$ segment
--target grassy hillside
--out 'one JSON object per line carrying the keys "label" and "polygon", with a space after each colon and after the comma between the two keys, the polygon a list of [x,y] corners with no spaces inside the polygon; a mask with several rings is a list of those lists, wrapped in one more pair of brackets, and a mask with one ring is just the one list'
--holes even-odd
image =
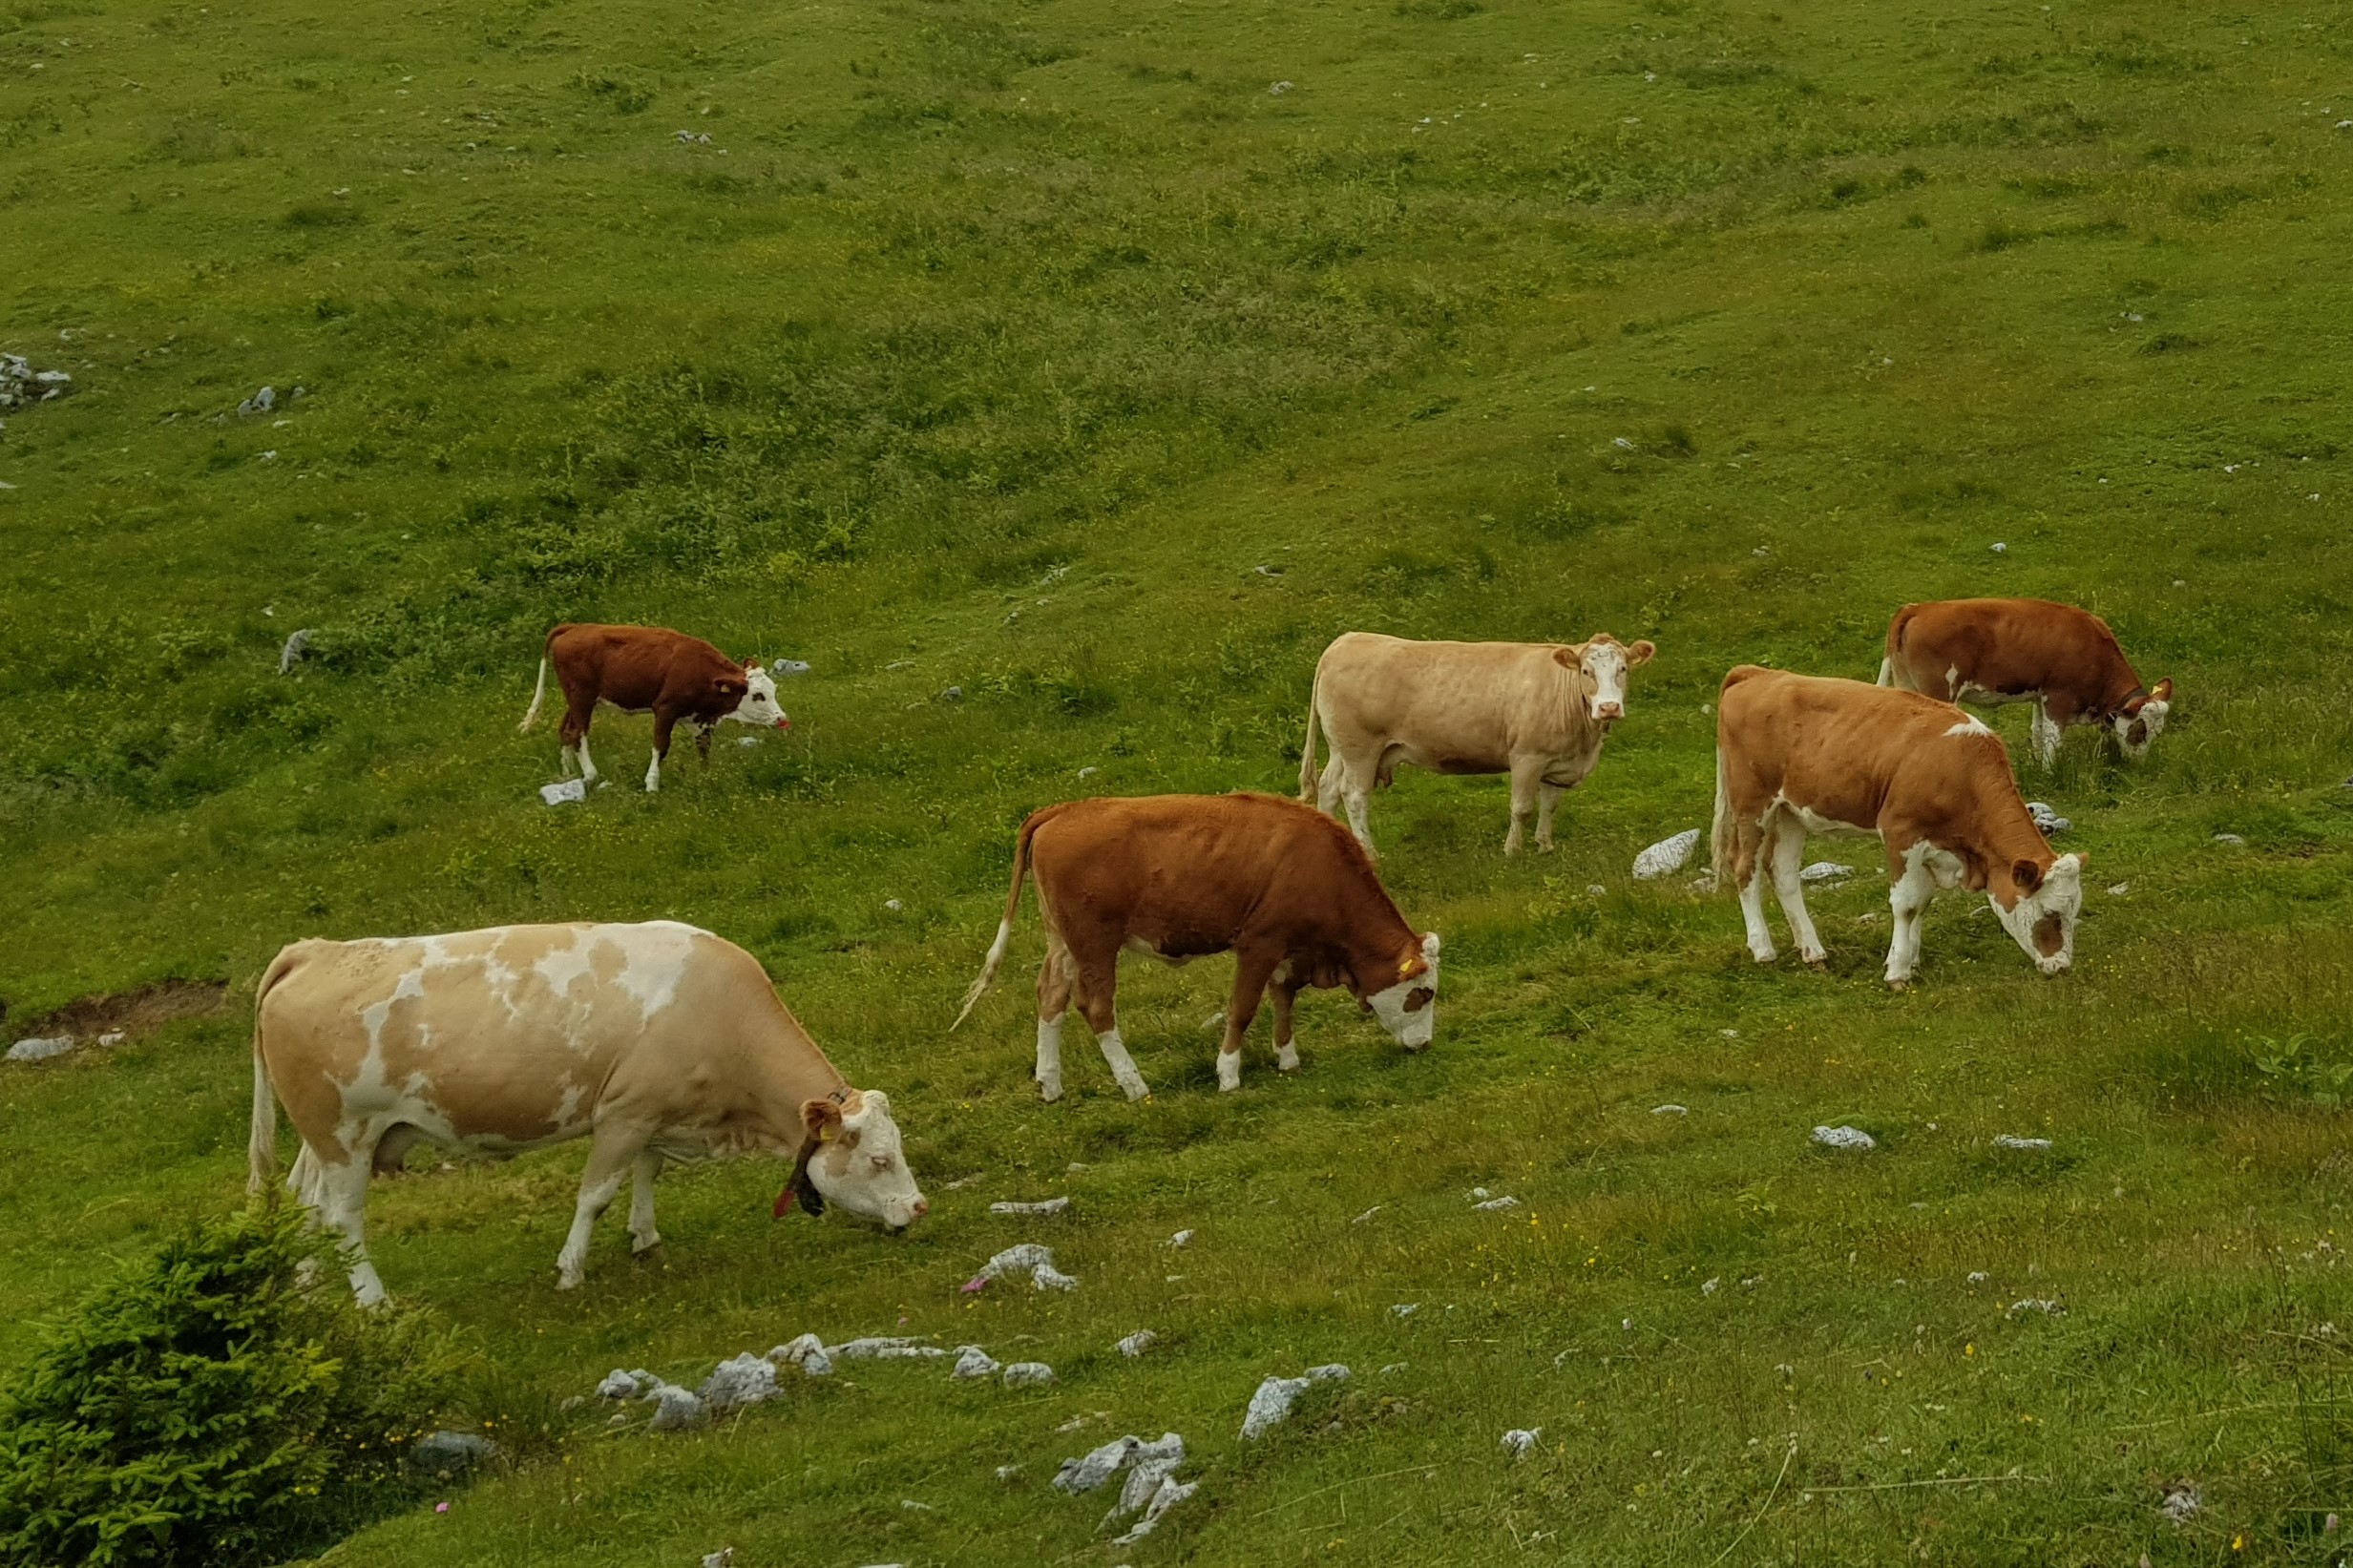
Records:
{"label": "grassy hillside", "polygon": [[[0,1071],[0,1311],[40,1318],[177,1219],[241,1194],[251,982],[284,941],[536,919],[683,917],[749,947],[852,1080],[891,1090],[935,1214],[904,1239],[767,1215],[776,1172],[739,1164],[665,1175],[662,1259],[634,1266],[610,1218],[580,1293],[552,1288],[579,1150],[380,1184],[371,1209],[381,1271],[479,1346],[485,1404],[521,1425],[517,1466],[336,1549],[347,1564],[682,1563],[731,1542],[743,1566],[878,1562],[2137,1562],[2334,1561],[2327,1511],[2353,1513],[2353,1387],[2341,1377],[2353,853],[2343,384],[2353,366],[2353,7],[1686,3],[893,0],[875,8],[549,0],[322,11],[269,0],[17,0],[0,11],[0,349],[73,375],[71,395],[0,418],[0,1027],[167,978],[227,980],[229,1007],[56,1063]],[[1226,964],[1127,974],[1124,1022],[1155,1098],[1130,1106],[1074,1037],[1068,1100],[1041,1108],[1028,1083],[1030,911],[1004,988],[952,1036],[1025,812],[1075,793],[1292,786],[1313,659],[1344,628],[1418,636],[1656,639],[1599,772],[1564,804],[1561,849],[1504,862],[1502,782],[1406,776],[1373,806],[1389,885],[1447,950],[1438,1046],[1409,1060],[1330,994],[1302,1005],[1303,1074],[1279,1081],[1256,1038],[1243,1093],[1219,1097],[1201,1017],[1224,999]],[[2093,888],[2071,976],[2048,983],[1961,896],[1931,911],[1918,989],[1887,994],[1876,849],[1817,845],[1867,873],[1816,897],[1832,973],[1752,965],[1733,903],[1627,876],[1639,847],[1707,816],[1715,680],[1739,660],[1868,678],[1897,605],[1969,592],[2048,595],[2101,612],[2176,712],[2147,764],[2122,767],[2082,735],[2025,786],[2072,818]],[[517,736],[542,632],[560,617],[659,621],[814,668],[785,693],[797,727],[638,793],[647,721],[599,721],[608,791],[552,810],[553,726]],[[659,1439],[557,1405],[619,1364],[687,1378],[801,1332],[929,1334],[1057,1366],[1052,1390],[952,1385],[936,1368],[862,1365],[707,1435]],[[1168,1429],[1187,1436],[1203,1493],[1130,1549],[1045,1482],[1064,1455]],[[1234,1435],[1257,1380],[1336,1359],[1357,1375],[1263,1443]],[[1047,1240],[1080,1290],[956,1289],[992,1251]],[[1073,1219],[1023,1225],[985,1204],[1065,1192]],[[1822,1121],[1875,1133],[1866,1156],[1810,1147]],[[2185,1479],[2204,1507],[2177,1527],[2157,1507]],[[314,656],[282,678],[279,644],[303,626]]]}

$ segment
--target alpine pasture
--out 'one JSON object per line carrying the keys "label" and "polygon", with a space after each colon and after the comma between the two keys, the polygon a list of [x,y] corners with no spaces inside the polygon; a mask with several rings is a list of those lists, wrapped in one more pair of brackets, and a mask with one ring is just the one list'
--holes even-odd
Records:
{"label": "alpine pasture", "polygon": [[[2353,1492],[2344,1112],[2353,1065],[2353,746],[2344,387],[2353,370],[2353,9],[2343,4],[1332,1],[886,0],[879,5],[11,0],[0,13],[0,348],[72,376],[72,393],[0,418],[0,993],[11,1040],[69,1004],[175,979],[227,983],[225,1005],[38,1065],[0,1067],[0,1311],[19,1326],[55,1315],[183,1219],[242,1202],[252,982],[284,942],[557,919],[682,918],[749,948],[845,1075],[889,1093],[935,1212],[904,1236],[771,1212],[773,1161],[667,1172],[655,1262],[607,1215],[579,1291],[554,1288],[580,1147],[498,1164],[419,1154],[369,1208],[377,1268],[468,1347],[514,1462],[336,1547],[348,1565],[910,1562],[2195,1563],[2333,1561]],[[1562,803],[1557,851],[1504,859],[1505,783],[1407,772],[1373,804],[1390,891],[1446,951],[1435,1047],[1409,1057],[1331,992],[1302,998],[1300,1074],[1274,1074],[1262,1018],[1239,1095],[1213,1078],[1229,960],[1123,972],[1124,1035],[1155,1097],[1129,1104],[1074,1030],[1061,1104],[1029,1083],[1037,915],[1026,902],[1003,984],[951,1035],[1003,899],[1014,828],[1035,806],[1080,794],[1292,787],[1316,654],[1350,628],[1412,637],[1655,640],[1595,774]],[[1875,846],[1816,841],[1859,874],[1811,893],[1830,972],[1751,962],[1733,898],[1628,876],[1638,849],[1709,816],[1716,681],[1738,661],[1870,679],[1901,604],[1974,594],[2039,595],[2103,614],[2146,679],[2176,681],[2173,721],[2139,765],[2073,733],[2051,771],[2027,758],[2023,710],[1989,716],[2091,867],[2074,972],[2044,981],[1973,894],[1937,900],[1912,992],[1881,985],[1888,897]],[[561,618],[662,624],[812,672],[779,683],[794,726],[640,787],[648,723],[606,716],[595,741],[613,787],[553,808],[554,727],[517,735],[544,633]],[[1050,1388],[952,1383],[937,1364],[854,1364],[701,1434],[654,1435],[561,1404],[620,1365],[682,1380],[801,1333],[921,1335],[1057,1368]],[[1176,1430],[1204,1489],[1132,1548],[1046,1482],[1064,1456]],[[1336,1361],[1355,1371],[1258,1442],[1235,1436],[1259,1379]],[[957,1289],[996,1250],[1046,1242],[1077,1290]],[[986,1203],[1063,1194],[1070,1216],[1008,1221]],[[1869,1131],[1872,1151],[1815,1147],[1817,1123]]]}

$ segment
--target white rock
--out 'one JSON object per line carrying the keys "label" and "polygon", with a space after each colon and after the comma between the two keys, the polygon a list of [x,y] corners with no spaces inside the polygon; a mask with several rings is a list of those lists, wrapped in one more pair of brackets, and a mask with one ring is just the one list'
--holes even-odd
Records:
{"label": "white rock", "polygon": [[2121,897],[2129,893],[2131,884],[2129,880],[2108,887],[2107,891],[2110,896]]}
{"label": "white rock", "polygon": [[1350,1371],[1344,1365],[1332,1364],[1310,1369],[1298,1378],[1267,1377],[1250,1400],[1240,1435],[1246,1440],[1254,1439],[1288,1418],[1297,1396],[1314,1382],[1330,1380],[1346,1381]]}
{"label": "white rock", "polygon": [[2195,1482],[2179,1481],[2167,1486],[2159,1511],[2165,1517],[2177,1526],[2187,1525],[2201,1510],[2200,1489]]}
{"label": "white rock", "polygon": [[1270,85],[1269,92],[1270,95],[1280,95],[1293,89],[1294,84],[1288,80],[1278,80]]}
{"label": "white rock", "polygon": [[2051,1316],[2062,1316],[2066,1314],[2066,1307],[2055,1299],[2028,1298],[2015,1302],[2006,1309],[2008,1315],[2015,1315],[2023,1311],[2033,1311]]}
{"label": "white rock", "polygon": [[1022,1243],[993,1255],[976,1277],[963,1287],[967,1292],[977,1290],[988,1281],[1008,1274],[1030,1273],[1035,1288],[1075,1289],[1078,1281],[1055,1268],[1051,1249],[1035,1243]]}
{"label": "white rock", "polygon": [[1393,1315],[1401,1319],[1411,1316],[1419,1309],[1419,1303],[1394,1304],[1390,1309]]}
{"label": "white rock", "polygon": [[709,1413],[704,1402],[692,1391],[674,1385],[660,1384],[644,1396],[658,1403],[650,1426],[653,1431],[679,1431],[707,1423]]}
{"label": "white rock", "polygon": [[1809,883],[1817,883],[1840,879],[1854,874],[1854,868],[1842,864],[1824,861],[1804,866],[1799,873],[1801,881]]}
{"label": "white rock", "polygon": [[1054,1369],[1047,1364],[1037,1362],[1024,1362],[1008,1365],[1003,1369],[1002,1379],[1004,1386],[1011,1388],[1053,1384],[1056,1380]]}
{"label": "white rock", "polygon": [[888,910],[894,912],[903,910],[903,902],[895,897],[885,901],[884,907]]}
{"label": "white rock", "polygon": [[1123,1546],[1132,1544],[1151,1533],[1168,1510],[1191,1497],[1199,1489],[1199,1482],[1179,1483],[1170,1475],[1162,1478],[1148,1504],[1142,1519],[1125,1534],[1114,1539],[1113,1544]]}
{"label": "white rock", "polygon": [[855,1339],[841,1345],[827,1348],[830,1354],[837,1359],[853,1360],[879,1358],[887,1351],[911,1349],[921,1343],[917,1338],[907,1336],[868,1336]]}
{"label": "white rock", "polygon": [[1082,1456],[1063,1460],[1050,1485],[1071,1495],[1098,1489],[1128,1462],[1144,1445],[1136,1436],[1126,1435],[1101,1446]]}
{"label": "white rock", "polygon": [[1520,1206],[1520,1200],[1511,1196],[1502,1196],[1484,1202],[1473,1204],[1474,1210],[1482,1212],[1496,1212]]}
{"label": "white rock", "polygon": [[989,1204],[989,1212],[994,1215],[1044,1217],[1061,1215],[1069,1209],[1072,1201],[1066,1196],[1058,1197],[1037,1202],[997,1202]]}
{"label": "white rock", "polygon": [[2247,841],[2240,835],[2230,832],[2217,832],[2213,835],[2214,842],[2237,846],[2243,846]]}
{"label": "white rock", "polygon": [[1703,1295],[1712,1296],[1717,1292],[1721,1286],[1721,1277],[1713,1277],[1703,1283],[1701,1289]]}
{"label": "white rock", "polygon": [[952,1378],[962,1380],[994,1376],[1001,1369],[1000,1364],[977,1346],[968,1345],[958,1348],[955,1364],[952,1369]]}
{"label": "white rock", "polygon": [[1181,1249],[1187,1245],[1195,1233],[1192,1229],[1188,1228],[1174,1233],[1166,1244],[1172,1249]]}
{"label": "white rock", "polygon": [[1492,1196],[1489,1190],[1482,1186],[1475,1186],[1471,1191],[1470,1196],[1475,1200],[1485,1200]]}
{"label": "white rock", "polygon": [[2027,802],[2027,810],[2036,826],[2048,837],[2067,832],[2072,827],[2070,820],[2057,814],[2053,808],[2042,802]]}
{"label": "white rock", "polygon": [[1688,864],[1701,838],[1700,829],[1689,828],[1651,845],[1639,853],[1633,862],[1632,874],[1638,880],[1651,880],[1679,870]]}
{"label": "white rock", "polygon": [[584,801],[587,787],[584,779],[573,779],[541,786],[538,792],[545,805],[552,806],[567,803],[577,803]]}
{"label": "white rock", "polygon": [[704,1556],[702,1560],[702,1568],[732,1568],[734,1561],[734,1554],[731,1546]]}
{"label": "white rock", "polygon": [[777,1391],[775,1364],[763,1357],[746,1353],[721,1363],[700,1390],[700,1396],[713,1411],[723,1412],[735,1408],[756,1404],[774,1397]]}
{"label": "white rock", "polygon": [[43,1060],[66,1054],[73,1049],[74,1041],[70,1036],[30,1037],[19,1039],[6,1052],[6,1060],[18,1062],[32,1062]]}
{"label": "white rock", "polygon": [[612,1400],[624,1400],[637,1398],[659,1384],[660,1380],[643,1369],[627,1370],[616,1369],[599,1383],[596,1391],[599,1396]]}
{"label": "white rock", "polygon": [[1587,885],[1586,890],[1587,895],[1593,897],[1600,897],[1605,896],[1607,890],[1605,885],[1597,884]]}
{"label": "white rock", "polygon": [[2007,545],[2004,542],[1996,542],[1991,545],[1991,552],[1998,554],[2006,553]]}
{"label": "white rock", "polygon": [[1876,1142],[1868,1134],[1851,1126],[1842,1125],[1838,1127],[1817,1126],[1812,1131],[1813,1141],[1825,1146],[1835,1148],[1867,1150],[1876,1147]]}
{"label": "white rock", "polygon": [[1688,1107],[1677,1103],[1669,1102],[1653,1107],[1650,1113],[1654,1116],[1689,1116]]}
{"label": "white rock", "polygon": [[1362,1224],[1367,1223],[1379,1213],[1385,1205],[1376,1204],[1353,1219],[1352,1224]]}
{"label": "white rock", "polygon": [[1966,1283],[1971,1286],[1976,1286],[1987,1283],[1989,1276],[1985,1271],[1973,1271],[1966,1277]]}
{"label": "white rock", "polygon": [[2004,1134],[1993,1137],[1992,1143],[1997,1147],[2014,1150],[2049,1150],[2052,1146],[2051,1139],[2045,1138],[2019,1137]]}
{"label": "white rock", "polygon": [[1123,1485],[1121,1498],[1103,1520],[1104,1525],[1148,1505],[1163,1482],[1185,1462],[1186,1451],[1182,1436],[1168,1432],[1159,1439],[1149,1443],[1138,1442],[1129,1454],[1127,1475]]}
{"label": "white rock", "polygon": [[127,1037],[127,1032],[117,1030],[100,1034],[96,1043],[101,1047],[111,1048],[121,1044]]}
{"label": "white rock", "polygon": [[1540,1427],[1532,1429],[1509,1429],[1502,1434],[1500,1446],[1516,1457],[1523,1456],[1535,1447],[1540,1439],[1544,1429]]}

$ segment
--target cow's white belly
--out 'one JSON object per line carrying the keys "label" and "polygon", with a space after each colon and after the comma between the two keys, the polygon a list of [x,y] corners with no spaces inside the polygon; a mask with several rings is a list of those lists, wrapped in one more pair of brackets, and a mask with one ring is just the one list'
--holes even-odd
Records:
{"label": "cow's white belly", "polygon": [[1953,700],[1978,706],[1997,706],[2039,701],[2040,693],[2031,691],[2016,694],[2006,694],[1991,691],[1975,685],[1964,683],[1956,692]]}
{"label": "cow's white belly", "polygon": [[1797,820],[1810,834],[1830,836],[1877,838],[1881,836],[1878,827],[1860,826],[1823,816],[1808,807],[1790,801],[1785,795],[1775,795],[1775,805]]}

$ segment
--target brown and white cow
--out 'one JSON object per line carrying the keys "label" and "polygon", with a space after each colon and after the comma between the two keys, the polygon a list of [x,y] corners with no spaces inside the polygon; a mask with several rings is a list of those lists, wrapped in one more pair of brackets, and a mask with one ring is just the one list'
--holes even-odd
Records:
{"label": "brown and white cow", "polygon": [[1769,871],[1803,961],[1818,968],[1827,956],[1805,906],[1799,873],[1807,833],[1875,835],[1882,841],[1891,885],[1894,930],[1884,972],[1888,985],[1903,987],[1918,965],[1922,913],[1937,889],[1961,886],[1985,892],[2004,926],[2046,976],[2069,969],[2082,899],[2083,854],[2055,855],[2025,807],[2003,741],[1981,721],[1944,701],[1858,682],[1740,666],[1724,677],[1718,706],[1717,784],[1712,843],[1717,884],[1738,889],[1751,953],[1762,964],[1776,957],[1764,914],[1763,883]]}
{"label": "brown and white cow", "polygon": [[775,1204],[780,1217],[796,1196],[812,1214],[829,1202],[898,1231],[927,1212],[884,1094],[851,1088],[779,999],[759,963],[740,948],[683,923],[519,925],[429,937],[296,942],[280,951],[257,990],[249,1186],[261,1192],[275,1167],[276,1093],[304,1141],[288,1185],[348,1243],[351,1284],[363,1306],[383,1300],[384,1288],[365,1250],[365,1202],[371,1170],[393,1170],[415,1141],[505,1156],[586,1136],[592,1141],[571,1228],[558,1259],[559,1288],[579,1284],[595,1220],[634,1177],[629,1225],[636,1252],[657,1245],[652,1184],[662,1163],[746,1153],[768,1153],[792,1163],[792,1179]]}
{"label": "brown and white cow", "polygon": [[1331,818],[1296,803],[1262,794],[1090,799],[1046,807],[1029,816],[1019,832],[1007,906],[981,972],[966,993],[959,1026],[992,982],[1008,947],[1025,876],[1035,873],[1047,949],[1038,980],[1037,1081],[1049,1103],[1061,1096],[1061,1016],[1075,1001],[1121,1087],[1132,1100],[1149,1092],[1123,1042],[1115,1008],[1118,959],[1124,947],[1175,964],[1231,950],[1237,960],[1217,1069],[1221,1090],[1239,1089],[1242,1044],[1266,991],[1272,989],[1278,1066],[1288,1072],[1299,1066],[1292,1036],[1292,1002],[1302,987],[1347,988],[1408,1051],[1426,1049],[1434,1034],[1439,938],[1415,931],[1399,914],[1359,846]]}
{"label": "brown and white cow", "polygon": [[[1612,723],[1625,716],[1627,671],[1650,659],[1655,646],[1646,639],[1627,647],[1604,632],[1578,645],[1411,640],[1369,633],[1346,633],[1328,645],[1315,670],[1301,762],[1300,796],[1331,813],[1344,799],[1352,829],[1369,853],[1373,848],[1366,809],[1370,790],[1389,784],[1399,762],[1448,774],[1510,774],[1511,824],[1503,852],[1517,852],[1530,810],[1537,812],[1536,842],[1540,851],[1553,848],[1552,821],[1559,797],[1593,770]],[[1314,740],[1320,721],[1333,760],[1317,776]]]}
{"label": "brown and white cow", "polygon": [[2066,727],[2096,725],[2131,759],[2141,759],[2169,718],[2173,682],[2164,679],[2153,689],[2142,683],[2105,620],[2079,608],[2044,600],[1987,598],[1907,604],[1891,620],[1878,683],[1985,707],[2023,701],[2033,704],[2032,734],[2035,754],[2046,767],[2054,763]]}
{"label": "brown and white cow", "polygon": [[593,784],[598,776],[585,738],[599,701],[627,712],[654,714],[653,755],[645,778],[645,789],[656,792],[675,724],[683,719],[696,725],[698,754],[707,762],[713,725],[725,719],[785,731],[791,723],[779,705],[773,678],[751,661],[736,662],[708,642],[666,628],[562,622],[548,633],[532,702],[519,727],[527,732],[538,719],[551,663],[568,705],[560,729],[561,767],[569,778],[576,755],[584,780]]}

